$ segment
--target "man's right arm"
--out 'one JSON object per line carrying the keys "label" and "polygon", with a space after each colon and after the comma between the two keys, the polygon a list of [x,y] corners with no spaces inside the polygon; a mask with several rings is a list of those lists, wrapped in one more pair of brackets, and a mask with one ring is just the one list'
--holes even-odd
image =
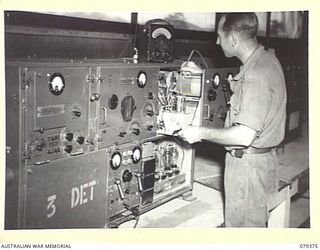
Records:
{"label": "man's right arm", "polygon": [[191,144],[203,140],[211,141],[212,142],[227,146],[235,146],[246,147],[250,146],[256,137],[257,132],[251,128],[240,124],[238,125],[227,128],[215,129],[217,128],[208,128],[202,127],[190,126],[180,131],[178,135],[183,138]]}

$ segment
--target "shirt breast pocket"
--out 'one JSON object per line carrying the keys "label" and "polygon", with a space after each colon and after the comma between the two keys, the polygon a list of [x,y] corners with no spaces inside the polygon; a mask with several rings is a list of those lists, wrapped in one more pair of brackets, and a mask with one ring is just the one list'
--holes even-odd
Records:
{"label": "shirt breast pocket", "polygon": [[238,114],[240,111],[240,107],[239,98],[237,96],[233,95],[232,96],[230,99],[230,111],[232,115],[233,116],[239,115]]}

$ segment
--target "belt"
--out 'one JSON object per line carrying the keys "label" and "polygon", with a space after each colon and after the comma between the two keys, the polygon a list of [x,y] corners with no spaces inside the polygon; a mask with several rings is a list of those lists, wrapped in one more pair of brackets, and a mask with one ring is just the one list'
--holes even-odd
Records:
{"label": "belt", "polygon": [[275,147],[264,148],[260,148],[248,147],[250,148],[240,149],[236,149],[228,151],[231,155],[237,158],[242,158],[243,154],[262,154],[272,152],[274,149],[275,151]]}

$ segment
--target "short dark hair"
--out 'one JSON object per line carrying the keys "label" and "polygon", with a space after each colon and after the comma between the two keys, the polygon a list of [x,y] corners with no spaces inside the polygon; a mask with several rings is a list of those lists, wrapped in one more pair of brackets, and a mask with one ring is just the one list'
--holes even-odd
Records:
{"label": "short dark hair", "polygon": [[228,13],[222,16],[226,17],[221,29],[228,34],[232,31],[240,33],[245,37],[248,38],[254,38],[257,34],[258,24],[258,20],[257,15],[253,12],[243,12],[239,13]]}

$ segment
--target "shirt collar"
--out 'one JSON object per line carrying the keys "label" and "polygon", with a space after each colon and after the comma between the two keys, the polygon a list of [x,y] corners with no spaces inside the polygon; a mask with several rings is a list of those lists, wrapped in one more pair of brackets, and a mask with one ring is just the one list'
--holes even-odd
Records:
{"label": "shirt collar", "polygon": [[264,49],[264,48],[260,43],[255,50],[252,53],[246,61],[240,68],[240,72],[233,78],[234,81],[238,81],[244,74],[251,65],[255,62],[257,58]]}

